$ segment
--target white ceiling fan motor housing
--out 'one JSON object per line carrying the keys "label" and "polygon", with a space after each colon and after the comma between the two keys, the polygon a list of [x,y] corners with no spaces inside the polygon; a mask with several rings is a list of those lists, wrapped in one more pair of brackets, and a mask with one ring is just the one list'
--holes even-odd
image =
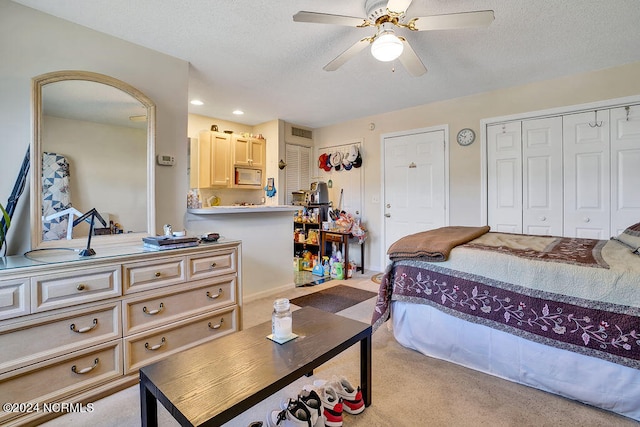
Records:
{"label": "white ceiling fan motor housing", "polygon": [[367,18],[370,22],[375,23],[377,19],[382,16],[387,15],[387,8],[388,0],[366,0],[365,5],[365,11],[367,15]]}

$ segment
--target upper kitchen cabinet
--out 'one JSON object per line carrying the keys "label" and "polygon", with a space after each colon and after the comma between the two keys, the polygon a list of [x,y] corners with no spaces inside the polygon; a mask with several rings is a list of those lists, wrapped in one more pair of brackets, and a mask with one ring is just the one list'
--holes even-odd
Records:
{"label": "upper kitchen cabinet", "polygon": [[231,135],[224,133],[208,131],[200,131],[196,147],[192,147],[192,159],[196,161],[192,166],[191,180],[190,184],[191,188],[229,187],[231,184],[231,146],[232,140]]}
{"label": "upper kitchen cabinet", "polygon": [[233,157],[233,162],[234,166],[241,166],[255,168],[264,168],[266,163],[265,159],[266,153],[265,140],[251,137],[244,137],[240,135],[232,135]]}

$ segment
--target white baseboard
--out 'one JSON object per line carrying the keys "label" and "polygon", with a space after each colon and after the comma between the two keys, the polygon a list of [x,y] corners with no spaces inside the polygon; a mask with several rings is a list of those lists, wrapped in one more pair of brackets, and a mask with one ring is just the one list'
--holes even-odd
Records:
{"label": "white baseboard", "polygon": [[267,297],[271,295],[281,293],[288,290],[295,289],[295,282],[291,282],[284,285],[272,288],[259,292],[252,293],[247,295],[247,294],[243,295],[243,303],[247,303],[252,302],[259,299]]}

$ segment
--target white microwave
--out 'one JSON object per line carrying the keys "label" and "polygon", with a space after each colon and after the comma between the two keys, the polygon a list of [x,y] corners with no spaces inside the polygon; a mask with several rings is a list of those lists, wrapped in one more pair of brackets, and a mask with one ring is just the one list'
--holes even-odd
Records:
{"label": "white microwave", "polygon": [[257,169],[245,168],[235,167],[235,184],[239,185],[262,186],[262,169]]}

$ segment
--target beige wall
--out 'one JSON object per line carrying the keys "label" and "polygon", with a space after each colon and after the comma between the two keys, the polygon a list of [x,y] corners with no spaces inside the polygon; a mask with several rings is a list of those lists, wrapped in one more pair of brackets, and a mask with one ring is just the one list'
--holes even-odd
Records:
{"label": "beige wall", "polygon": [[[481,220],[481,178],[480,123],[481,119],[522,113],[636,95],[640,94],[640,63],[633,63],[625,66],[505,89],[462,98],[433,103],[329,126],[315,130],[316,147],[357,138],[364,138],[363,148],[364,186],[364,208],[363,219],[370,230],[367,245],[367,268],[382,270],[387,262],[382,255],[381,239],[383,211],[383,199],[378,204],[372,201],[376,196],[381,197],[381,136],[389,133],[438,125],[449,125],[450,183],[450,204],[449,217],[451,225],[479,225]],[[457,132],[464,127],[473,128],[478,136],[475,143],[467,147],[461,147],[455,141]],[[375,123],[375,130],[370,130],[370,123]]]}
{"label": "beige wall", "polygon": [[[69,164],[70,199],[73,207],[83,213],[94,207],[108,224],[109,219],[119,223],[125,232],[147,232],[147,206],[146,202],[147,186],[146,178],[147,140],[146,128],[140,129],[83,121],[44,116],[42,134],[43,150],[65,156]],[[73,237],[88,236],[89,224],[83,223],[74,228]],[[118,172],[114,177],[113,170],[117,166]]]}

